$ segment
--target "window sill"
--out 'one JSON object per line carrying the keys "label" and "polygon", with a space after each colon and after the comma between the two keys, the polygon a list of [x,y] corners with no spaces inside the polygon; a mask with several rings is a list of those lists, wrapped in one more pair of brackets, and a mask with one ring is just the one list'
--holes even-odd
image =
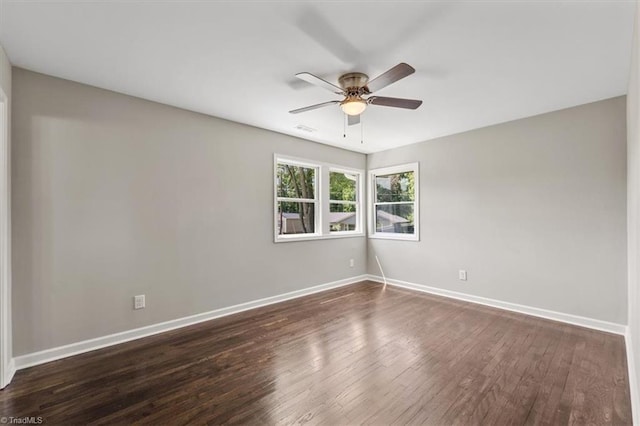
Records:
{"label": "window sill", "polygon": [[337,239],[344,238],[365,237],[365,233],[361,232],[334,232],[334,233],[322,235],[318,234],[311,234],[305,235],[297,234],[293,234],[282,236],[277,236],[274,241],[276,243],[284,243],[302,241],[318,240]]}
{"label": "window sill", "polygon": [[419,241],[419,236],[415,234],[406,234],[384,233],[373,233],[368,235],[368,239],[384,239],[391,240],[412,241]]}

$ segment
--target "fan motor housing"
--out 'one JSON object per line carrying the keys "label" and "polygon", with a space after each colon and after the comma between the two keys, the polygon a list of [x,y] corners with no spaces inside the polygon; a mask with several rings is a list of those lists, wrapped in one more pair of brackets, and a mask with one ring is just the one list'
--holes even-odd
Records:
{"label": "fan motor housing", "polygon": [[368,75],[361,73],[354,72],[345,74],[339,77],[338,81],[340,86],[345,92],[349,92],[349,89],[353,89],[357,90],[361,88],[365,87],[369,80]]}

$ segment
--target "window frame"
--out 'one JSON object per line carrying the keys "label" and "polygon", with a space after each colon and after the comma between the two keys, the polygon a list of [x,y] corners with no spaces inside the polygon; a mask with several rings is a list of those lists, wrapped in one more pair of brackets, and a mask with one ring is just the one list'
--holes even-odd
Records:
{"label": "window frame", "polygon": [[[364,222],[364,206],[363,199],[365,170],[359,169],[285,155],[275,153],[273,157],[273,230],[275,243],[341,238],[360,237],[366,236]],[[283,197],[278,197],[278,187],[277,176],[278,164],[286,164],[316,169],[315,178],[315,224],[314,233],[288,234],[278,234],[278,203]],[[356,208],[356,230],[350,231],[330,231],[329,215],[330,211],[330,172],[339,172],[357,175]]]}
{"label": "window frame", "polygon": [[[319,226],[322,222],[320,219],[321,212],[320,205],[320,195],[321,189],[319,176],[321,172],[319,165],[303,160],[296,160],[289,158],[279,157],[274,164],[274,222],[275,226],[274,231],[277,240],[300,239],[292,237],[302,235],[309,238],[320,236],[322,232],[318,232]],[[278,197],[278,164],[284,164],[301,167],[315,169],[314,176],[314,199],[309,199],[282,197]],[[314,233],[289,234],[278,234],[278,203],[283,201],[285,202],[314,203]]]}
{"label": "window frame", "polygon": [[[328,231],[330,235],[337,237],[343,236],[364,235],[362,195],[364,187],[363,176],[364,175],[363,171],[355,170],[342,167],[328,165],[328,176],[327,180],[328,184],[327,210],[327,214],[330,215],[330,208],[331,204],[355,204],[356,210],[356,229],[351,231],[331,231],[329,217],[327,220],[329,227]],[[355,201],[332,200],[330,190],[330,173],[335,173],[352,174],[356,175],[356,197]]]}
{"label": "window frame", "polygon": [[[373,169],[368,171],[368,201],[367,205],[368,213],[368,237],[374,239],[383,239],[413,241],[420,241],[419,232],[419,223],[420,219],[419,208],[419,162],[410,163],[387,167]],[[376,177],[407,172],[414,172],[414,201],[412,202],[414,206],[414,234],[408,234],[376,231],[376,205],[383,204],[387,205],[396,204],[400,202],[376,203]],[[410,202],[402,202],[407,204]]]}

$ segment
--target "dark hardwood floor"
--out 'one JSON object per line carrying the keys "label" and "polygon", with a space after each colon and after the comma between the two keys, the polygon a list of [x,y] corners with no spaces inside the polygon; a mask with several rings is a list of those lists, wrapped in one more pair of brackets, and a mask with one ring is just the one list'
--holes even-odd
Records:
{"label": "dark hardwood floor", "polygon": [[262,424],[461,424],[505,425],[510,424],[632,424],[624,341],[620,336],[391,287],[383,291],[379,284],[361,283],[254,310],[19,371],[10,385],[0,393],[0,416],[41,416],[46,424],[119,424],[123,423],[176,424],[229,423]]}

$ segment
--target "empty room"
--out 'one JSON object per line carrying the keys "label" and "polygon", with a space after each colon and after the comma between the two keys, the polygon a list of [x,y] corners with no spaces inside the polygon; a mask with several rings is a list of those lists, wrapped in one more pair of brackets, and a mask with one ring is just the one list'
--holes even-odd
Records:
{"label": "empty room", "polygon": [[0,0],[0,424],[237,424],[406,425],[640,424],[640,40],[640,11],[635,0],[585,1],[164,1]]}

